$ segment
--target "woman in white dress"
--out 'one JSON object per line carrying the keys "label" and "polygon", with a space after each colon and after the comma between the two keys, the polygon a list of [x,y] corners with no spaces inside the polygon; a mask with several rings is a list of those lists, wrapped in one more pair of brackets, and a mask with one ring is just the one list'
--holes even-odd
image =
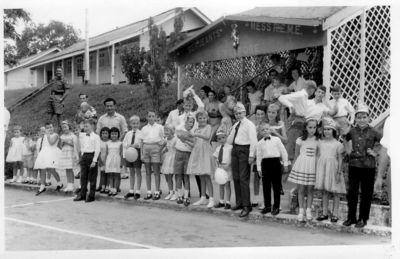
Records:
{"label": "woman in white dress", "polygon": [[45,123],[46,132],[41,141],[37,158],[35,162],[34,169],[36,170],[40,170],[40,176],[41,184],[39,189],[36,194],[37,196],[46,191],[45,185],[46,177],[46,172],[54,176],[57,182],[56,190],[59,191],[64,187],[60,180],[60,177],[56,170],[59,166],[59,161],[61,154],[61,150],[57,147],[59,139],[58,134],[54,132],[54,128],[52,122]]}

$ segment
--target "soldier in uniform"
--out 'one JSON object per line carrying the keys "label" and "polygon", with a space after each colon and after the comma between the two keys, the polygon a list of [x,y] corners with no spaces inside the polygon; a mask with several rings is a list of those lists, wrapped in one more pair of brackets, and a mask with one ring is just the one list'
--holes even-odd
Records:
{"label": "soldier in uniform", "polygon": [[67,82],[63,77],[63,72],[62,68],[57,68],[56,72],[56,76],[52,81],[50,84],[50,96],[49,101],[48,112],[50,115],[50,121],[52,121],[55,114],[57,118],[57,124],[59,128],[60,126],[61,117],[64,111],[64,103],[63,103],[67,95],[69,90],[69,86]]}

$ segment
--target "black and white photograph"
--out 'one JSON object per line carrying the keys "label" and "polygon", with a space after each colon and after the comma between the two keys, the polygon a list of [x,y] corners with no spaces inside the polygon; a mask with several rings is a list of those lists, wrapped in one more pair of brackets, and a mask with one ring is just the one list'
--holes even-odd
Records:
{"label": "black and white photograph", "polygon": [[391,171],[400,170],[395,158],[395,101],[392,90],[396,40],[396,4],[389,2],[369,2],[263,1],[181,0],[113,1],[38,1],[5,1],[3,8],[3,113],[3,150],[1,186],[2,258],[111,258],[142,257],[153,258],[313,258],[395,258],[400,252],[398,210],[397,206],[399,177]]}

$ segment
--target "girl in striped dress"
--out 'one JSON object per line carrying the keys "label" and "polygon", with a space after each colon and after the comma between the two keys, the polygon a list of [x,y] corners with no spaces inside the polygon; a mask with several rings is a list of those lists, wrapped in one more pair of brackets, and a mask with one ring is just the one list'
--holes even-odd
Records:
{"label": "girl in striped dress", "polygon": [[73,169],[74,165],[79,158],[77,149],[78,143],[77,137],[71,132],[70,125],[66,120],[61,122],[62,135],[60,136],[60,140],[61,154],[59,164],[59,169],[66,170],[67,182],[67,187],[62,191],[67,192],[72,192],[74,189],[74,176]]}
{"label": "girl in striped dress", "polygon": [[[315,184],[316,176],[316,157],[318,144],[317,121],[312,119],[306,121],[305,128],[302,136],[296,140],[296,145],[294,161],[295,161],[288,179],[297,185],[298,193],[299,211],[298,220],[303,222],[305,214],[308,221],[312,219],[311,209],[313,197],[313,188]],[[307,202],[305,205],[304,199],[306,193],[307,198]]]}

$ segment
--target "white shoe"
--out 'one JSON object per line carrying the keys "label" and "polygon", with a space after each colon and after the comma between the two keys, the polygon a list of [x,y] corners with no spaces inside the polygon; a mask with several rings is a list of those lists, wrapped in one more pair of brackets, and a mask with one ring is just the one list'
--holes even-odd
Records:
{"label": "white shoe", "polygon": [[172,198],[173,194],[173,192],[171,192],[163,199],[167,200],[170,200]]}
{"label": "white shoe", "polygon": [[173,201],[177,200],[178,196],[177,197],[177,193],[173,193],[172,198],[171,196],[170,200]]}
{"label": "white shoe", "polygon": [[18,178],[14,177],[10,180],[10,183],[13,183],[17,181],[17,179]]}
{"label": "white shoe", "polygon": [[21,176],[19,176],[16,182],[18,183],[22,183],[22,181],[23,181]]}
{"label": "white shoe", "polygon": [[299,211],[298,218],[297,216],[298,221],[302,222],[302,220],[303,222],[305,218],[304,215],[304,209],[300,209]]}
{"label": "white shoe", "polygon": [[204,196],[200,198],[200,200],[192,204],[195,206],[204,205],[208,204],[207,201],[206,197]]}
{"label": "white shoe", "polygon": [[215,206],[214,199],[210,197],[209,202],[207,206],[207,208],[213,208]]}
{"label": "white shoe", "polygon": [[308,220],[312,220],[313,218],[311,208],[307,208],[306,211],[306,219]]}

